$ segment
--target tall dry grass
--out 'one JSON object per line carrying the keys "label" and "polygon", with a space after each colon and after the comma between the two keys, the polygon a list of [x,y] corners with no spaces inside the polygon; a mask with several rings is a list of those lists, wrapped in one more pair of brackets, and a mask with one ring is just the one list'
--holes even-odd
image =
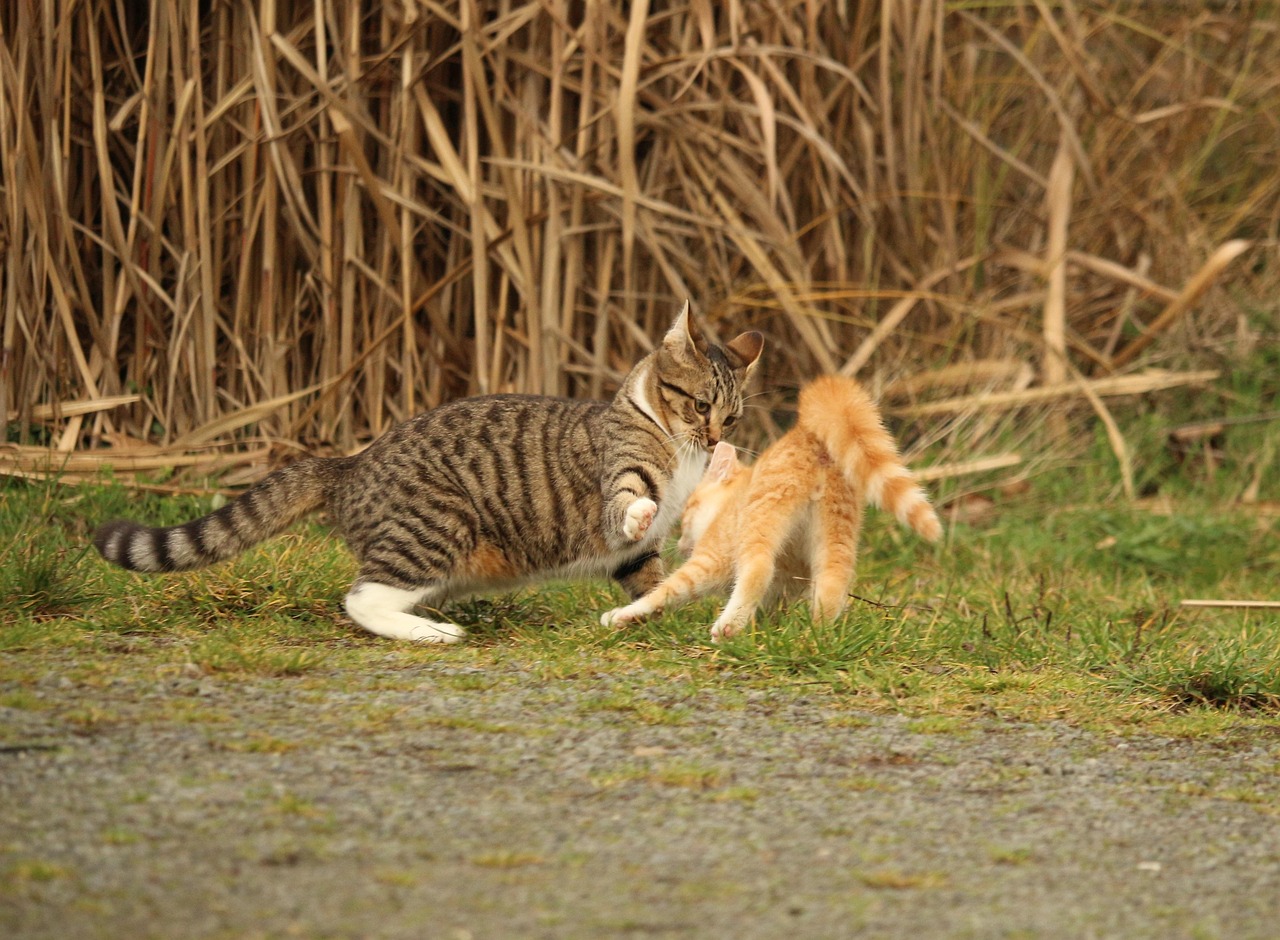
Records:
{"label": "tall dry grass", "polygon": [[[348,448],[406,415],[457,395],[505,390],[601,397],[689,296],[723,335],[752,326],[769,334],[766,386],[784,389],[819,371],[858,373],[901,404],[980,389],[1060,388],[1194,351],[1235,329],[1240,299],[1273,282],[1280,209],[1280,19],[1275,3],[882,2],[464,2],[317,0],[7,0],[0,8],[0,303],[3,309],[0,409],[19,438],[43,426],[62,450],[141,440],[189,448],[217,439],[281,439]],[[969,424],[969,442],[1009,431],[1001,417]],[[932,427],[933,441],[956,440],[946,426]]]}

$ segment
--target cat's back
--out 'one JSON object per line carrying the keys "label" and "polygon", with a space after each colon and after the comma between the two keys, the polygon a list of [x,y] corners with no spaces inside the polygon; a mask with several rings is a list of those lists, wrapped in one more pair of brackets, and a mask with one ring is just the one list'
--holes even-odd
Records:
{"label": "cat's back", "polygon": [[517,570],[530,570],[561,563],[584,552],[599,551],[601,469],[619,433],[609,428],[608,403],[529,395],[490,395],[457,400],[411,418],[392,429],[355,458],[342,493],[333,501],[336,520],[358,557],[375,540],[403,538],[406,544],[421,537],[420,528],[437,529],[449,540],[489,539],[506,553]]}
{"label": "cat's back", "polygon": [[466,460],[484,454],[500,457],[505,454],[517,455],[540,451],[580,450],[590,445],[609,403],[534,395],[496,394],[459,399],[422,413],[399,424],[364,451],[360,457],[370,466],[431,455],[451,462],[459,458]]}
{"label": "cat's back", "polygon": [[795,426],[769,446],[753,466],[751,487],[754,492],[780,494],[785,501],[804,496],[814,499],[821,498],[833,485],[842,490],[844,483],[839,467],[835,465],[821,442],[806,429]]}

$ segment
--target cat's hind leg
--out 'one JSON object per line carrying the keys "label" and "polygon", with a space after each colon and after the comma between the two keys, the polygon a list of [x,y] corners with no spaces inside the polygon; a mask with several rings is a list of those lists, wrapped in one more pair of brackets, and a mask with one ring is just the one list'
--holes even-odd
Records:
{"label": "cat's hind leg", "polygon": [[462,639],[464,635],[462,628],[454,624],[432,620],[409,612],[416,605],[442,592],[435,588],[402,588],[369,580],[359,580],[347,594],[344,604],[347,613],[358,625],[370,632],[387,638],[423,642],[453,643]]}

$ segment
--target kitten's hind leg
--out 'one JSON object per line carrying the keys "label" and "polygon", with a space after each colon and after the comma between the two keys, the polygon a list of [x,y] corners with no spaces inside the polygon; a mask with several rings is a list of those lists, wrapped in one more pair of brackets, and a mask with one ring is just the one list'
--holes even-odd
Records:
{"label": "kitten's hind leg", "polygon": [[769,592],[776,572],[778,557],[795,525],[806,493],[800,491],[784,491],[780,493],[770,492],[749,501],[743,518],[753,521],[744,532],[737,550],[734,586],[726,605],[712,627],[711,640],[716,642],[739,633],[750,621]]}
{"label": "kitten's hind leg", "polygon": [[749,622],[768,592],[775,570],[775,558],[773,552],[762,552],[739,561],[737,576],[734,588],[724,609],[712,626],[711,637],[713,642],[735,635]]}
{"label": "kitten's hind leg", "polygon": [[463,628],[453,624],[434,621],[408,612],[414,607],[439,591],[429,588],[405,589],[373,581],[357,581],[345,598],[345,608],[349,616],[361,627],[372,633],[393,639],[427,642],[453,643],[463,639]]}
{"label": "kitten's hind leg", "polygon": [[827,496],[816,509],[816,520],[810,531],[810,553],[812,588],[810,607],[812,619],[816,622],[826,622],[834,619],[842,612],[848,600],[849,587],[855,572],[859,534],[862,526],[863,508],[857,493],[847,487],[840,488],[833,482],[828,485]]}

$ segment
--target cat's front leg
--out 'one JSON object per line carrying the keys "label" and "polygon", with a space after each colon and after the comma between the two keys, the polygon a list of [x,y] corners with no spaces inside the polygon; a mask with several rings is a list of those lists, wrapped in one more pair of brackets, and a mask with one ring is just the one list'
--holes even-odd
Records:
{"label": "cat's front leg", "polygon": [[636,500],[629,505],[625,513],[623,523],[623,534],[630,541],[637,542],[644,538],[657,514],[658,508],[656,503],[651,499],[642,497]]}
{"label": "cat's front leg", "polygon": [[602,493],[603,500],[602,533],[608,548],[612,551],[629,548],[652,534],[652,528],[659,511],[658,501],[662,499],[658,474],[638,464],[625,466],[605,474]]}
{"label": "cat's front leg", "polygon": [[611,577],[621,585],[632,600],[636,600],[656,588],[664,579],[667,573],[666,566],[657,550],[652,550],[624,563],[612,572]]}

